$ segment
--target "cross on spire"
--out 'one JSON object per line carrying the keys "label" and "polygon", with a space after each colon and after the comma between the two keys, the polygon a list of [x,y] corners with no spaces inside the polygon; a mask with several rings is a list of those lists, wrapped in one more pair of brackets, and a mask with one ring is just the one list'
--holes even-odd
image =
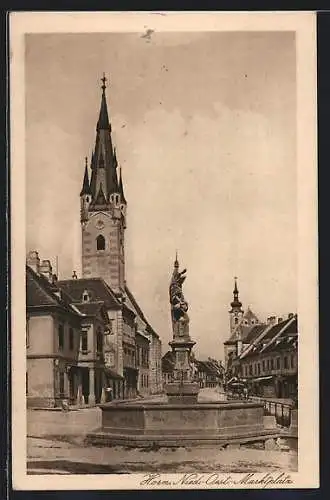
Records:
{"label": "cross on spire", "polygon": [[101,78],[102,84],[101,89],[102,87],[103,92],[105,91],[106,87],[107,78],[105,77],[105,73],[103,73],[103,77]]}

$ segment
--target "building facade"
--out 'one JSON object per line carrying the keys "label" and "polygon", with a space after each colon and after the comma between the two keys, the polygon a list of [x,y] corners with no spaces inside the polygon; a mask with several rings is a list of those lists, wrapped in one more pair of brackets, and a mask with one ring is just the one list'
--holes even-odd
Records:
{"label": "building facade", "polygon": [[37,252],[30,252],[26,269],[26,350],[27,354],[26,383],[27,405],[31,407],[51,407],[58,406],[63,399],[69,400],[78,378],[73,381],[70,375],[78,365],[79,360],[80,328],[82,316],[80,312],[74,308],[66,297],[61,295],[51,274],[47,275],[46,271],[51,269],[49,261],[43,261],[40,265],[40,260]]}
{"label": "building facade", "polygon": [[[226,381],[229,385],[231,380],[239,378],[248,386],[250,394],[262,397],[298,400],[298,319],[296,314],[290,313],[286,318],[270,316],[265,323],[260,322],[254,313],[249,308],[246,314],[242,309],[242,304],[239,302],[237,284],[235,279],[234,298],[230,312],[230,337],[224,344],[226,360]],[[233,320],[233,313],[237,312],[238,321]]]}
{"label": "building facade", "polygon": [[[27,307],[27,329],[39,332],[32,335],[36,339],[41,333],[41,322],[47,323],[50,332],[48,341],[53,346],[51,351],[40,352],[32,343],[28,348],[29,372],[37,374],[33,367],[36,359],[43,359],[49,373],[50,366],[56,362],[56,369],[60,374],[56,379],[59,387],[55,392],[53,378],[47,380],[53,391],[50,396],[50,400],[67,399],[73,404],[94,404],[104,400],[104,392],[111,389],[112,399],[136,398],[140,388],[144,395],[161,392],[162,388],[161,369],[161,340],[150,325],[126,283],[125,268],[125,236],[127,203],[125,198],[121,170],[118,166],[116,149],[113,144],[111,124],[109,118],[105,90],[106,77],[102,79],[101,103],[96,129],[95,143],[90,162],[86,158],[80,199],[80,213],[82,252],[82,277],[73,272],[72,279],[56,281],[56,289],[46,292],[64,296],[67,302],[66,321],[62,319],[59,312],[48,315],[48,310],[45,318],[37,320],[33,309]],[[57,349],[54,337],[56,328],[60,330],[60,338],[70,338],[74,330],[74,349]],[[31,398],[39,392],[35,375],[26,376]],[[141,337],[146,338],[143,349],[148,345],[148,364],[143,353],[143,363],[136,357],[142,342]],[[47,272],[47,260],[38,265]],[[38,302],[38,293],[34,298],[34,302]],[[27,298],[32,290],[27,288]],[[42,371],[37,376],[43,378]],[[60,305],[65,306],[62,298]],[[34,260],[31,253],[30,261]]]}

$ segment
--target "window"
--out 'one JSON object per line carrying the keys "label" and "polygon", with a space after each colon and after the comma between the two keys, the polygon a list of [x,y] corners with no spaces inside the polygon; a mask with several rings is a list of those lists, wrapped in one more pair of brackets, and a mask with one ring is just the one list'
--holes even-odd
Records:
{"label": "window", "polygon": [[280,358],[277,358],[276,361],[276,367],[279,371],[280,367]]}
{"label": "window", "polygon": [[83,352],[87,352],[88,348],[88,340],[87,331],[82,331],[81,336],[81,349]]}
{"label": "window", "polygon": [[103,235],[99,235],[96,240],[97,246],[97,250],[105,250],[105,239]]}
{"label": "window", "polygon": [[274,367],[274,358],[272,358],[271,361],[271,368],[273,371]]}
{"label": "window", "polygon": [[235,320],[235,324],[239,323],[238,322],[238,318],[236,316],[234,322]]}
{"label": "window", "polygon": [[293,369],[295,365],[294,362],[294,354],[291,354],[291,368]]}
{"label": "window", "polygon": [[289,365],[288,367],[288,360],[287,356],[284,356],[284,368],[287,369],[288,369]]}
{"label": "window", "polygon": [[26,347],[29,347],[30,340],[29,335],[29,318],[27,318],[26,321]]}
{"label": "window", "polygon": [[28,374],[26,371],[26,395],[28,395]]}
{"label": "window", "polygon": [[265,360],[262,361],[262,366],[264,372],[266,369],[266,364]]}
{"label": "window", "polygon": [[90,296],[89,297],[89,292],[86,290],[84,290],[82,298],[83,302],[89,302]]}
{"label": "window", "polygon": [[102,353],[103,351],[103,337],[101,329],[99,328],[97,331],[96,341],[97,347],[96,346],[97,352],[98,353]]}
{"label": "window", "polygon": [[253,368],[251,363],[249,366],[249,375],[252,376],[253,374],[252,370]]}
{"label": "window", "polygon": [[148,379],[148,375],[146,375],[146,387],[148,387],[149,383]]}
{"label": "window", "polygon": [[262,364],[258,363],[258,375],[260,375],[261,369],[261,365]]}
{"label": "window", "polygon": [[63,350],[64,348],[64,328],[62,324],[61,323],[58,327],[58,346],[59,350]]}
{"label": "window", "polygon": [[65,373],[61,372],[59,374],[59,387],[60,397],[64,397],[64,374]]}
{"label": "window", "polygon": [[74,348],[74,333],[73,328],[70,328],[69,331],[69,349],[72,351]]}

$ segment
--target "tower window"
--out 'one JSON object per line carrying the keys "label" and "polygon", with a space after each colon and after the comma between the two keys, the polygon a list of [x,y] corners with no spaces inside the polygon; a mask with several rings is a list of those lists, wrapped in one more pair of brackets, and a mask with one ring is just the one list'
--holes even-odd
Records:
{"label": "tower window", "polygon": [[64,346],[64,328],[62,324],[61,323],[58,327],[58,346],[59,350],[63,350]]}
{"label": "tower window", "polygon": [[238,318],[236,316],[235,318],[235,324],[239,323],[238,322]]}
{"label": "tower window", "polygon": [[81,348],[82,352],[86,353],[88,349],[88,338],[87,331],[83,330],[81,333]]}
{"label": "tower window", "polygon": [[73,328],[70,328],[69,331],[69,349],[72,351],[74,348],[74,332]]}
{"label": "tower window", "polygon": [[100,355],[103,351],[103,337],[102,332],[99,327],[98,331],[97,329],[96,344],[97,344],[96,349],[97,353],[100,353]]}
{"label": "tower window", "polygon": [[97,246],[97,250],[105,250],[105,239],[103,235],[99,235],[96,240]]}

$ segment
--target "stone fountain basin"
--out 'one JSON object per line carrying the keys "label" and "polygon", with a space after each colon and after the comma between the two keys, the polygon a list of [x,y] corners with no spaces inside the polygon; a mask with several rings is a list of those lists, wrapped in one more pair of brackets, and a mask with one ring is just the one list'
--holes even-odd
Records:
{"label": "stone fountain basin", "polygon": [[102,413],[102,428],[87,437],[91,444],[138,446],[147,446],[153,444],[161,446],[179,446],[252,441],[263,440],[277,433],[276,429],[264,429],[264,412],[263,405],[259,403],[238,401],[208,402],[173,404],[149,401],[150,402],[127,402],[109,403],[100,405]]}

